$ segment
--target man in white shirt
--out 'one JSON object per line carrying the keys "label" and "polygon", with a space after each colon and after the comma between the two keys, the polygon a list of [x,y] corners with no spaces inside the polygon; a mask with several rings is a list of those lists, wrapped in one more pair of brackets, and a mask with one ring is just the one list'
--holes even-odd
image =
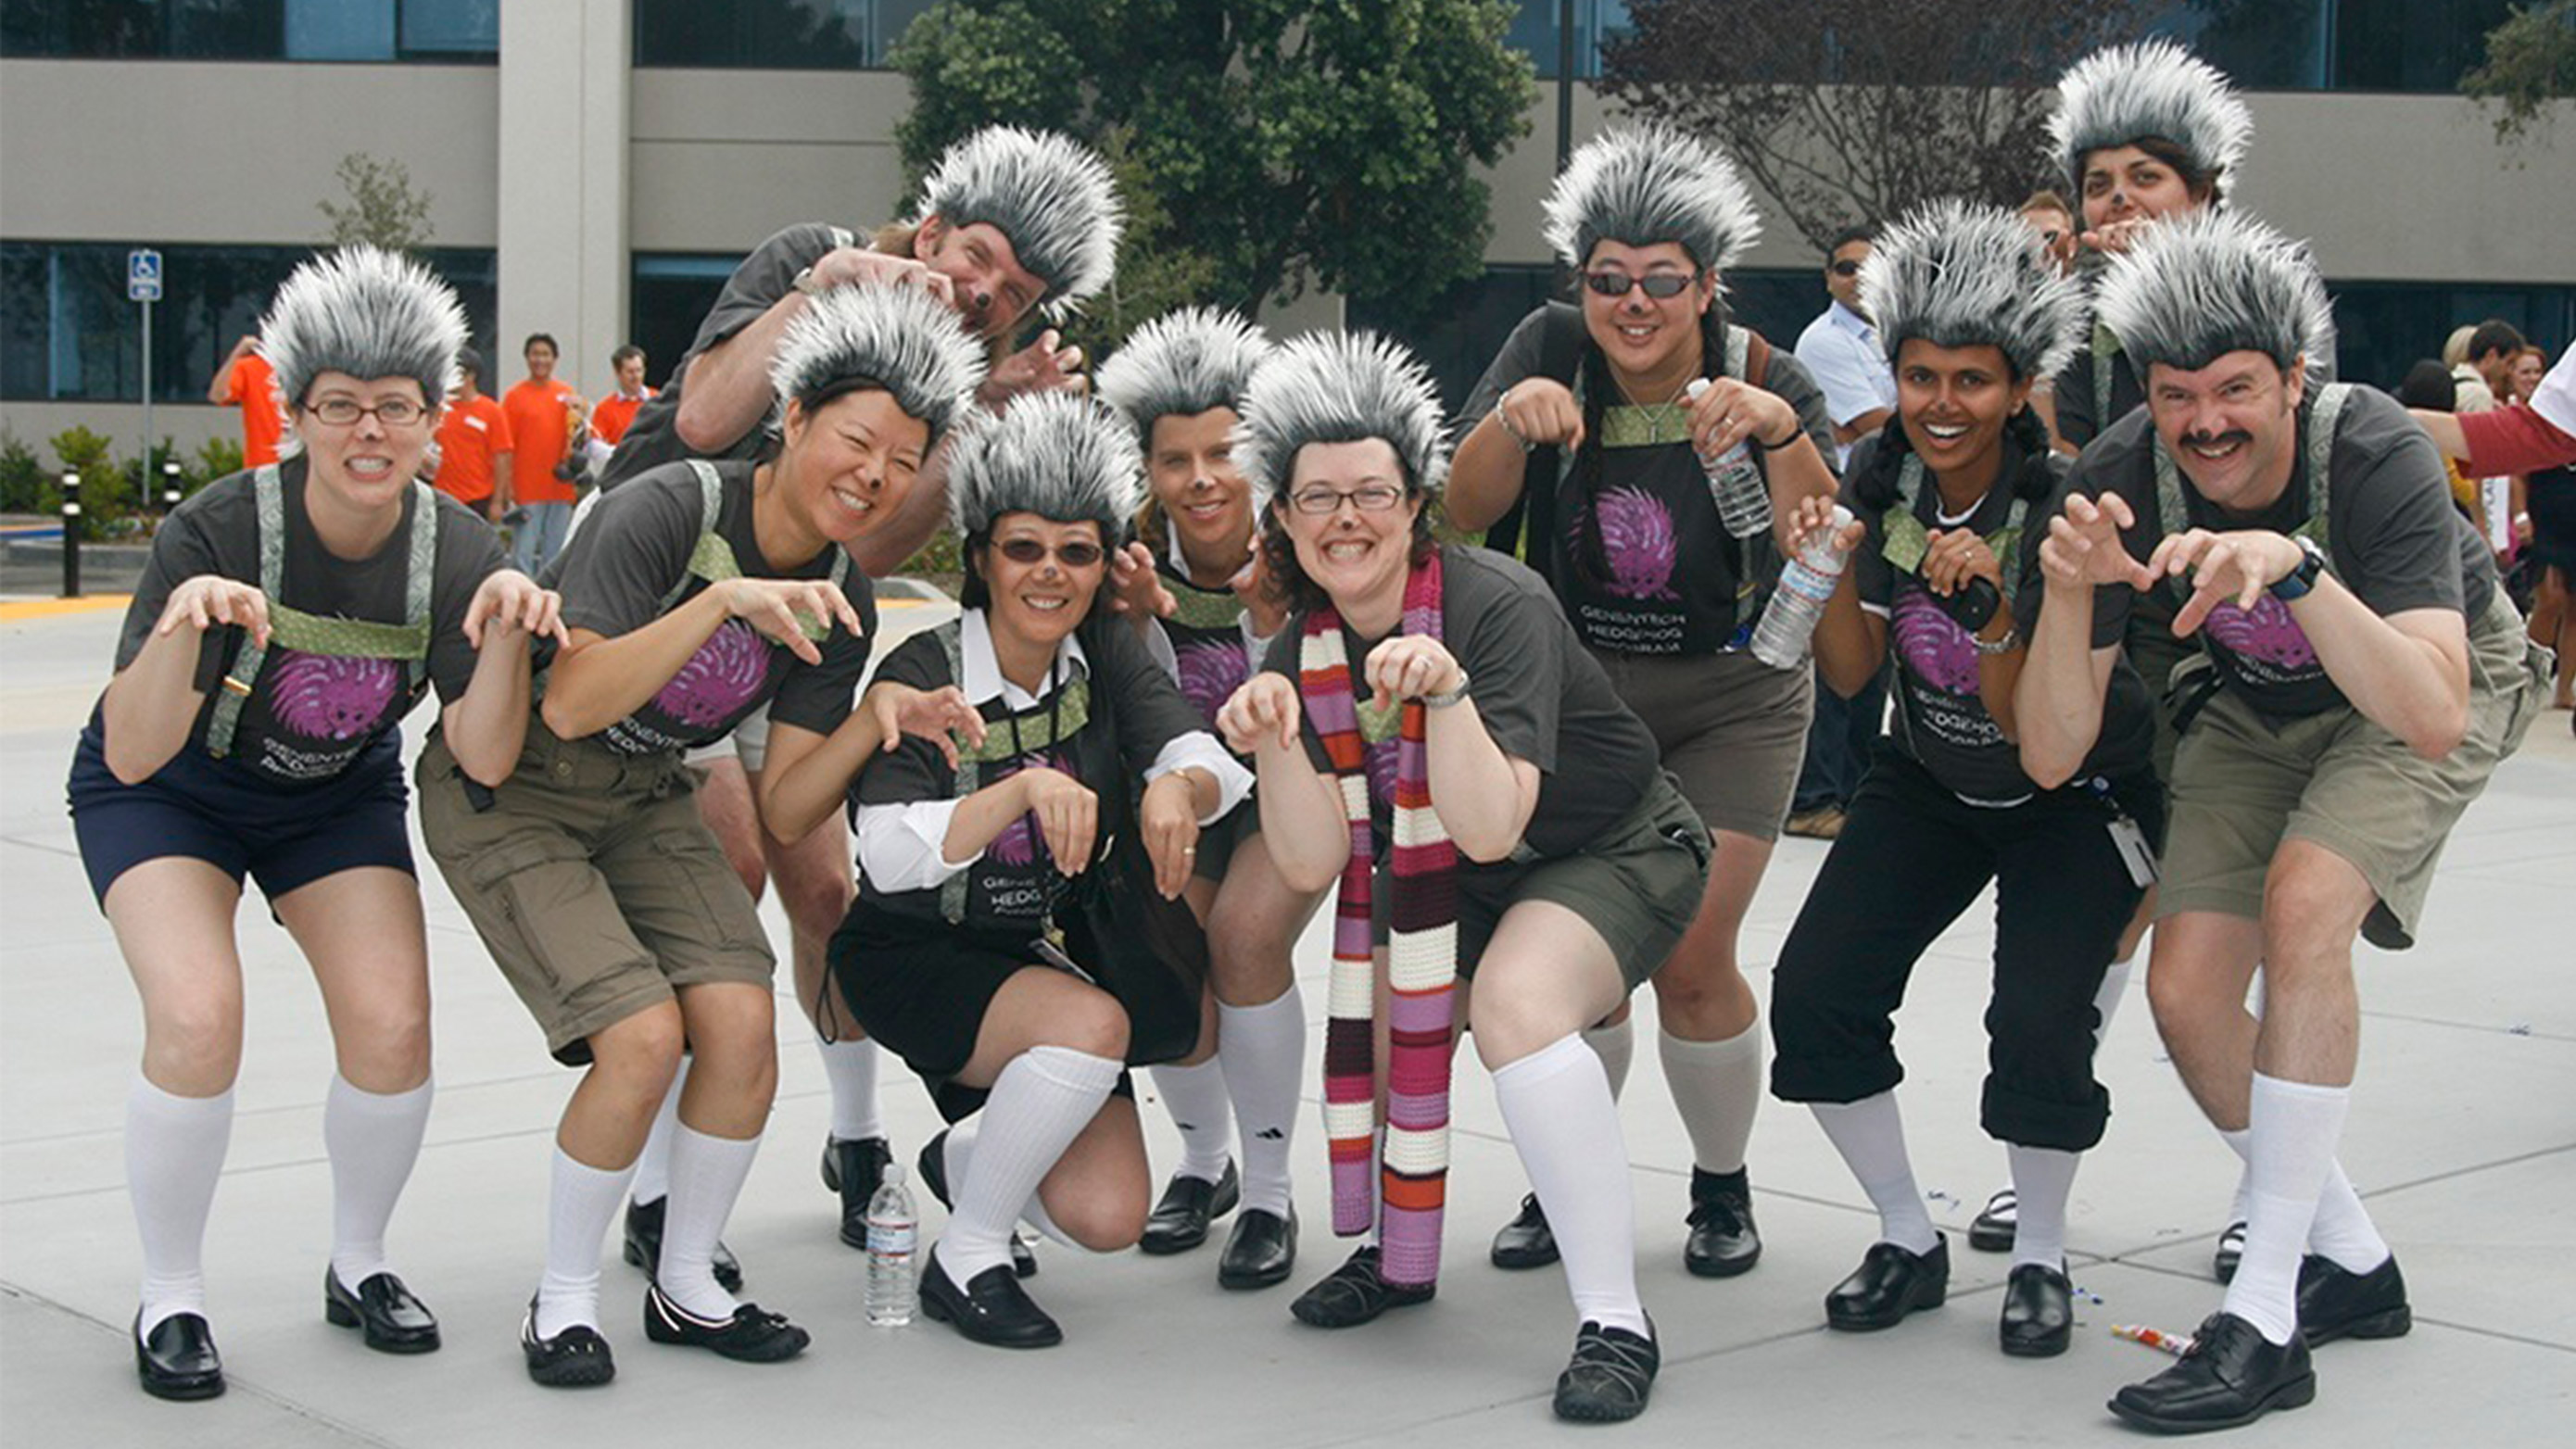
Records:
{"label": "man in white shirt", "polygon": [[1896,403],[1894,379],[1874,331],[1859,305],[1859,273],[1872,250],[1874,231],[1867,226],[1853,226],[1837,237],[1829,251],[1823,278],[1833,301],[1804,329],[1794,349],[1797,359],[1823,390],[1837,445],[1836,467],[1840,469],[1855,441],[1879,428],[1891,416]]}

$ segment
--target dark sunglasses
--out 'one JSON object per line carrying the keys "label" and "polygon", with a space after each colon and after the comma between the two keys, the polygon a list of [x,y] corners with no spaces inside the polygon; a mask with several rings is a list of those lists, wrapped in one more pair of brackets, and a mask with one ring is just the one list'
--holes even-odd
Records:
{"label": "dark sunglasses", "polygon": [[1642,288],[1648,297],[1657,300],[1666,300],[1678,295],[1691,286],[1694,279],[1684,274],[1660,273],[1640,278],[1616,271],[1595,271],[1584,274],[1584,285],[1597,294],[1613,298],[1625,296],[1633,287]]}
{"label": "dark sunglasses", "polygon": [[[1007,560],[1024,566],[1039,564],[1047,558],[1050,552],[1048,545],[1034,538],[1018,537],[996,543],[995,548]],[[1051,552],[1066,568],[1077,569],[1087,568],[1101,563],[1105,551],[1098,545],[1085,541],[1075,541],[1056,546]]]}
{"label": "dark sunglasses", "polygon": [[1847,260],[1833,261],[1828,268],[1834,276],[1847,279],[1857,275],[1862,268],[1862,262]]}

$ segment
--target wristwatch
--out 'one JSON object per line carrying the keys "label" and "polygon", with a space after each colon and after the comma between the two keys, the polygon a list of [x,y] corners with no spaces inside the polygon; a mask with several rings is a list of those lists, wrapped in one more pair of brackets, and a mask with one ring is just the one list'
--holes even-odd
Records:
{"label": "wristwatch", "polygon": [[2269,586],[2269,592],[2282,603],[2289,603],[2305,596],[2312,590],[2319,575],[2325,568],[2327,561],[2324,550],[2311,538],[2303,534],[2293,536],[2293,540],[2301,550],[2302,559],[2292,571]]}
{"label": "wristwatch", "polygon": [[1468,698],[1469,679],[1462,667],[1457,685],[1451,690],[1442,693],[1421,695],[1421,700],[1427,710],[1436,710],[1450,708]]}

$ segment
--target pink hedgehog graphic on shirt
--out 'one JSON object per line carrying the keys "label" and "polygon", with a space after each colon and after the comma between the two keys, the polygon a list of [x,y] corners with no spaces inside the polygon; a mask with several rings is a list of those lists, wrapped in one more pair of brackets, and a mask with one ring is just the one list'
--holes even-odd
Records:
{"label": "pink hedgehog graphic on shirt", "polygon": [[2251,611],[2239,609],[2232,601],[2221,603],[2210,612],[2202,626],[2214,640],[2230,652],[2286,670],[2304,669],[2317,663],[2314,648],[2284,602],[2266,592]]}
{"label": "pink hedgehog graphic on shirt", "polygon": [[[1042,838],[1033,812],[1024,812],[993,838],[987,847],[986,853],[995,863],[1006,867],[1019,868],[1029,866],[1037,860]],[[1060,752],[1049,752],[1033,756],[1014,765],[991,784],[1008,778],[1026,768],[1044,767],[1065,770],[1064,758]]]}
{"label": "pink hedgehog graphic on shirt", "polygon": [[1969,634],[1943,610],[1938,600],[1927,590],[1910,582],[1900,583],[1891,612],[1891,630],[1899,658],[1917,678],[1953,696],[1974,696],[1979,690],[1978,658]]}
{"label": "pink hedgehog graphic on shirt", "polygon": [[718,628],[654,697],[654,707],[674,721],[697,729],[714,729],[740,713],[751,703],[766,680],[770,661],[770,646],[748,622],[731,618]]}
{"label": "pink hedgehog graphic on shirt", "polygon": [[1677,597],[1670,585],[1678,560],[1678,540],[1671,514],[1661,501],[1642,489],[1626,487],[1606,490],[1598,496],[1590,513],[1610,575],[1603,583],[1610,593],[1628,599],[1672,599]]}
{"label": "pink hedgehog graphic on shirt", "polygon": [[306,738],[344,741],[358,737],[377,726],[397,696],[401,667],[395,660],[339,657],[281,649],[267,687],[275,718],[288,729]]}

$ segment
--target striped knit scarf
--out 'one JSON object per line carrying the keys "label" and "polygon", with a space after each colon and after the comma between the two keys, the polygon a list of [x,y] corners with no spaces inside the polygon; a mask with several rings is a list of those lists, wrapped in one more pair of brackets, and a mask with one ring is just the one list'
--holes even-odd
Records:
{"label": "striped knit scarf", "polygon": [[[1456,954],[1455,851],[1429,800],[1424,706],[1417,698],[1403,703],[1394,798],[1390,965],[1392,992],[1387,1130],[1380,1176],[1380,1274],[1390,1285],[1417,1286],[1437,1281],[1448,1157],[1448,1101]],[[1325,1117],[1333,1185],[1333,1229],[1342,1237],[1365,1233],[1372,1220],[1369,1168],[1373,1134],[1372,876],[1375,853],[1365,744],[1339,614],[1327,605],[1309,617],[1300,643],[1300,696],[1338,778],[1353,838],[1337,902],[1324,1060]],[[1437,553],[1410,572],[1400,632],[1439,640],[1442,634],[1442,571]]]}

